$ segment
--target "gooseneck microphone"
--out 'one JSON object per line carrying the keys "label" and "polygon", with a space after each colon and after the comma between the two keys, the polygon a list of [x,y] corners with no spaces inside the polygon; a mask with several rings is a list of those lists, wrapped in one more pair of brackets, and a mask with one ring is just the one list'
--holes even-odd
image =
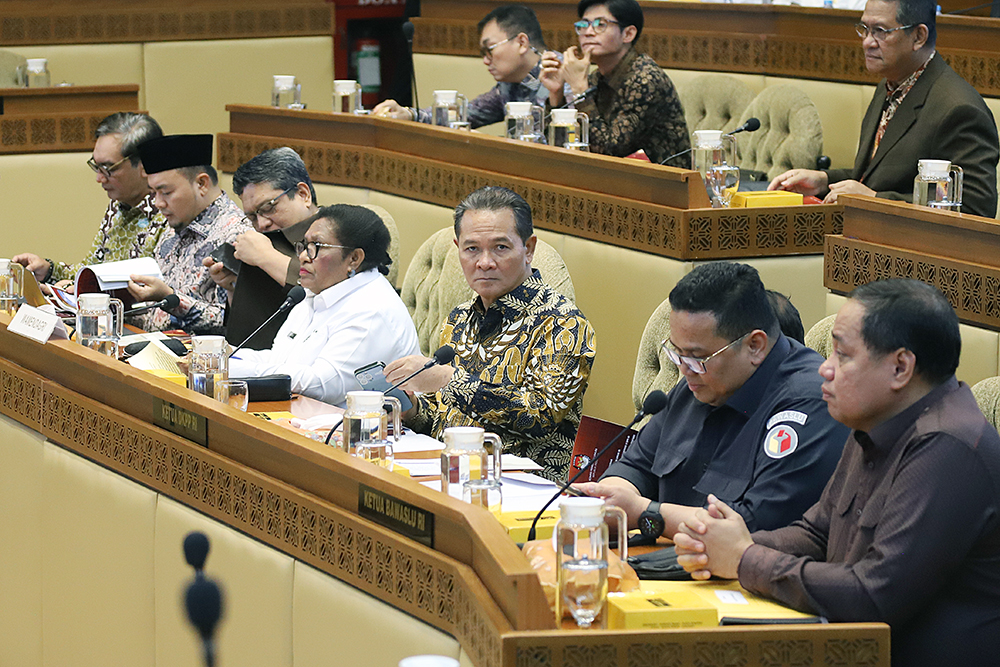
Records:
{"label": "gooseneck microphone", "polygon": [[124,314],[129,316],[143,314],[158,308],[169,311],[177,307],[180,303],[179,297],[175,294],[171,294],[161,300],[154,302],[143,302],[136,304]]}
{"label": "gooseneck microphone", "polygon": [[196,575],[201,575],[210,549],[209,541],[207,537],[204,533],[197,531],[193,531],[184,538],[183,545],[183,550],[186,562],[196,571]]}
{"label": "gooseneck microphone", "polygon": [[300,285],[295,285],[288,293],[285,300],[274,313],[270,316],[237,346],[229,356],[231,357],[239,350],[255,335],[264,327],[276,317],[290,310],[305,298],[305,289]]}
{"label": "gooseneck microphone", "polygon": [[202,641],[203,651],[203,660],[206,667],[215,667],[215,652],[214,633],[223,612],[223,596],[219,585],[202,572],[210,547],[207,536],[203,533],[195,531],[186,536],[182,545],[186,562],[195,569],[195,578],[188,586],[184,594],[185,609],[189,621],[197,631]]}
{"label": "gooseneck microphone", "polygon": [[[760,120],[754,117],[747,120],[743,125],[729,133],[725,133],[725,136],[731,136],[743,132],[754,132],[760,129],[761,125]],[[691,152],[694,149],[690,148],[680,152],[669,156],[660,162],[658,163],[662,165],[671,160]]]}
{"label": "gooseneck microphone", "polygon": [[[447,365],[451,363],[455,356],[455,351],[451,346],[445,345],[436,350],[433,354],[432,358],[425,363],[422,367],[402,380],[394,384],[381,393],[388,394],[428,369],[438,365]],[[343,421],[342,417],[330,430],[325,440],[325,444],[329,445],[332,437],[335,431]]]}
{"label": "gooseneck microphone", "polygon": [[647,395],[640,410],[634,417],[630,423],[626,426],[606,445],[550,498],[536,515],[533,520],[527,536],[527,541],[535,540],[537,523],[547,508],[574,483],[624,435],[637,423],[646,416],[658,414],[666,405],[667,398],[663,391],[655,390]]}
{"label": "gooseneck microphone", "polygon": [[553,110],[569,108],[570,106],[574,105],[578,102],[583,100],[592,95],[598,90],[598,86],[592,86],[574,97],[571,101],[564,102],[564,104],[554,108]]}
{"label": "gooseneck microphone", "polygon": [[413,108],[419,110],[420,108],[417,96],[417,89],[415,75],[415,67],[413,57],[413,40],[415,28],[413,23],[408,20],[402,24],[403,34],[408,46],[408,51],[410,58],[410,64],[411,80],[413,99]]}

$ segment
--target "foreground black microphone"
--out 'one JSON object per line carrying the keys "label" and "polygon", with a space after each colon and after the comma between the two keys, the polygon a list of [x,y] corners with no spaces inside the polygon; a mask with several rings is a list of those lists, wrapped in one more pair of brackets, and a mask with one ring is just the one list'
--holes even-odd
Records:
{"label": "foreground black microphone", "polygon": [[628,425],[623,428],[616,436],[554,494],[535,516],[528,533],[527,542],[535,539],[537,522],[548,507],[574,483],[624,435],[637,423],[646,416],[658,414],[666,405],[667,397],[661,390],[654,390],[647,395],[640,410]]}
{"label": "foreground black microphone", "polygon": [[160,301],[156,302],[143,302],[135,305],[124,314],[129,315],[136,315],[145,313],[158,308],[165,310],[171,310],[177,307],[180,302],[179,297],[175,294],[171,294]]}
{"label": "foreground black microphone", "polygon": [[[402,380],[391,386],[381,393],[388,394],[423,372],[437,365],[446,365],[451,363],[455,356],[455,351],[451,346],[445,345],[436,350],[433,354],[432,359],[428,360],[422,367]],[[329,445],[333,434],[343,421],[341,418],[330,430],[325,440],[325,444]]]}
{"label": "foreground black microphone", "polygon": [[231,357],[265,326],[280,314],[287,312],[305,298],[305,290],[301,285],[296,285],[289,291],[285,300],[274,313],[270,316],[237,346],[229,356]]}
{"label": "foreground black microphone", "polygon": [[416,111],[420,109],[417,97],[417,89],[415,75],[415,68],[413,58],[413,40],[415,28],[413,23],[408,20],[402,24],[403,34],[408,46],[408,51],[410,58],[411,81],[413,98],[413,106]]}
{"label": "foreground black microphone", "polygon": [[183,542],[183,550],[186,562],[196,571],[196,575],[201,575],[210,547],[207,536],[203,532],[193,531],[186,536]]}
{"label": "foreground black microphone", "polygon": [[196,531],[188,534],[184,539],[183,548],[186,562],[195,569],[195,578],[187,587],[184,598],[187,617],[202,639],[204,663],[207,667],[213,667],[215,663],[214,632],[223,612],[223,597],[221,589],[217,583],[203,574],[203,569],[210,547],[207,535]]}
{"label": "foreground black microphone", "polygon": [[754,132],[760,129],[761,125],[760,120],[754,117],[751,117],[742,125],[726,135],[731,136],[743,132]]}

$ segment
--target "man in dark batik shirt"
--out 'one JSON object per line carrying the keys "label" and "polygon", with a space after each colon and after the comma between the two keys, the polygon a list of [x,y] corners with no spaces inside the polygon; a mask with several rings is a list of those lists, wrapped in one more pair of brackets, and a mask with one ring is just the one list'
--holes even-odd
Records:
{"label": "man in dark batik shirt", "polygon": [[[581,416],[583,399],[596,351],[595,331],[575,305],[543,282],[541,275],[530,266],[535,247],[530,206],[517,194],[502,187],[485,187],[470,194],[455,210],[456,241],[463,273],[477,297],[453,309],[443,325],[439,343],[455,348],[454,365],[435,366],[403,385],[404,390],[423,393],[414,398],[415,407],[404,416],[404,422],[416,431],[440,438],[446,428],[454,426],[477,426],[501,436],[504,451],[530,458],[543,467],[539,474],[558,483],[564,481]],[[427,363],[427,358],[414,355],[387,364],[384,375],[391,384],[400,381]]]}
{"label": "man in dark batik shirt", "polygon": [[[571,103],[590,118],[590,148],[592,152],[616,156],[627,156],[642,149],[652,162],[658,163],[670,158],[666,165],[690,169],[690,141],[681,103],[670,79],[651,57],[635,52],[634,44],[641,34],[643,23],[642,11],[636,0],[581,0],[578,6],[579,21],[574,24],[580,43],[579,48],[573,46],[563,54],[548,51],[543,54],[541,81],[550,92],[549,101],[554,108],[566,103],[565,86],[571,89]],[[594,87],[596,92],[579,99],[584,92]],[[590,64],[596,65],[597,70],[588,76]]]}
{"label": "man in dark batik shirt", "polygon": [[[497,83],[492,89],[469,102],[468,113],[471,127],[476,128],[502,121],[505,116],[505,103],[515,101],[528,101],[544,107],[550,91],[540,84],[541,58],[539,53],[546,48],[537,17],[532,9],[518,5],[504,5],[493,10],[477,25],[481,35],[481,52],[484,63]],[[404,108],[391,99],[378,104],[373,110],[374,114],[405,120],[415,120],[428,124],[433,122],[431,108],[422,109]]]}
{"label": "man in dark batik shirt", "polygon": [[854,430],[833,475],[818,502],[788,527],[749,534],[740,515],[713,497],[674,537],[680,562],[698,580],[711,575],[738,580],[748,590],[838,622],[881,621],[890,624],[893,666],[996,665],[1000,618],[1000,435],[984,418],[969,388],[955,379],[961,345],[958,318],[941,291],[917,280],[885,280],[858,287],[838,313],[832,332],[834,354],[819,368],[830,415]]}

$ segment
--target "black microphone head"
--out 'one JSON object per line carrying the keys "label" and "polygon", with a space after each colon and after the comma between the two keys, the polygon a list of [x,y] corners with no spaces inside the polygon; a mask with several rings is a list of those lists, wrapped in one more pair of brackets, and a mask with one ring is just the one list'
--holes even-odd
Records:
{"label": "black microphone head", "polygon": [[414,24],[410,21],[405,21],[402,26],[402,30],[405,38],[408,42],[412,43],[413,38],[415,29]]}
{"label": "black microphone head", "polygon": [[751,117],[745,122],[743,127],[745,131],[749,132],[753,132],[759,130],[761,126],[760,120],[755,117]]}
{"label": "black microphone head", "polygon": [[186,562],[199,572],[203,569],[210,547],[209,540],[205,534],[197,531],[193,531],[186,536],[183,543],[183,549]]}
{"label": "black microphone head", "polygon": [[301,302],[306,297],[305,289],[300,285],[295,285],[288,293],[286,297],[286,302],[293,306]]}
{"label": "black microphone head", "polygon": [[222,594],[218,585],[210,579],[198,577],[188,586],[185,596],[185,605],[188,618],[203,639],[208,640],[212,638],[216,627],[222,615]]}
{"label": "black microphone head", "polygon": [[169,338],[161,341],[164,346],[176,355],[182,357],[186,355],[188,351],[184,344],[178,340],[173,338]]}
{"label": "black microphone head", "polygon": [[643,401],[642,410],[643,414],[648,415],[653,415],[663,410],[667,402],[666,394],[662,391],[658,390],[654,390],[647,395]]}
{"label": "black microphone head", "polygon": [[143,350],[149,343],[149,341],[140,341],[128,344],[124,348],[124,353],[127,355],[132,356],[137,354]]}
{"label": "black microphone head", "polygon": [[446,365],[452,362],[456,354],[454,349],[451,346],[445,345],[437,349],[433,354],[434,359],[438,365]]}
{"label": "black microphone head", "polygon": [[180,303],[179,297],[175,294],[171,294],[164,298],[159,308],[166,310],[170,310],[174,309],[178,307]]}

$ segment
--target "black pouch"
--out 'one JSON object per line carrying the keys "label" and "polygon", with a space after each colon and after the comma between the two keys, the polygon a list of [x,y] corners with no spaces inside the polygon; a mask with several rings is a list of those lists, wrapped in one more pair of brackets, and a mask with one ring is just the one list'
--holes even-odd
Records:
{"label": "black pouch", "polygon": [[286,401],[291,399],[291,376],[280,374],[265,376],[248,378],[229,378],[233,380],[241,380],[247,382],[248,390],[248,398],[249,402],[272,401]]}
{"label": "black pouch", "polygon": [[635,571],[640,580],[661,580],[676,581],[691,580],[691,576],[678,564],[676,551],[672,545],[668,547],[637,556],[629,556],[627,562]]}

